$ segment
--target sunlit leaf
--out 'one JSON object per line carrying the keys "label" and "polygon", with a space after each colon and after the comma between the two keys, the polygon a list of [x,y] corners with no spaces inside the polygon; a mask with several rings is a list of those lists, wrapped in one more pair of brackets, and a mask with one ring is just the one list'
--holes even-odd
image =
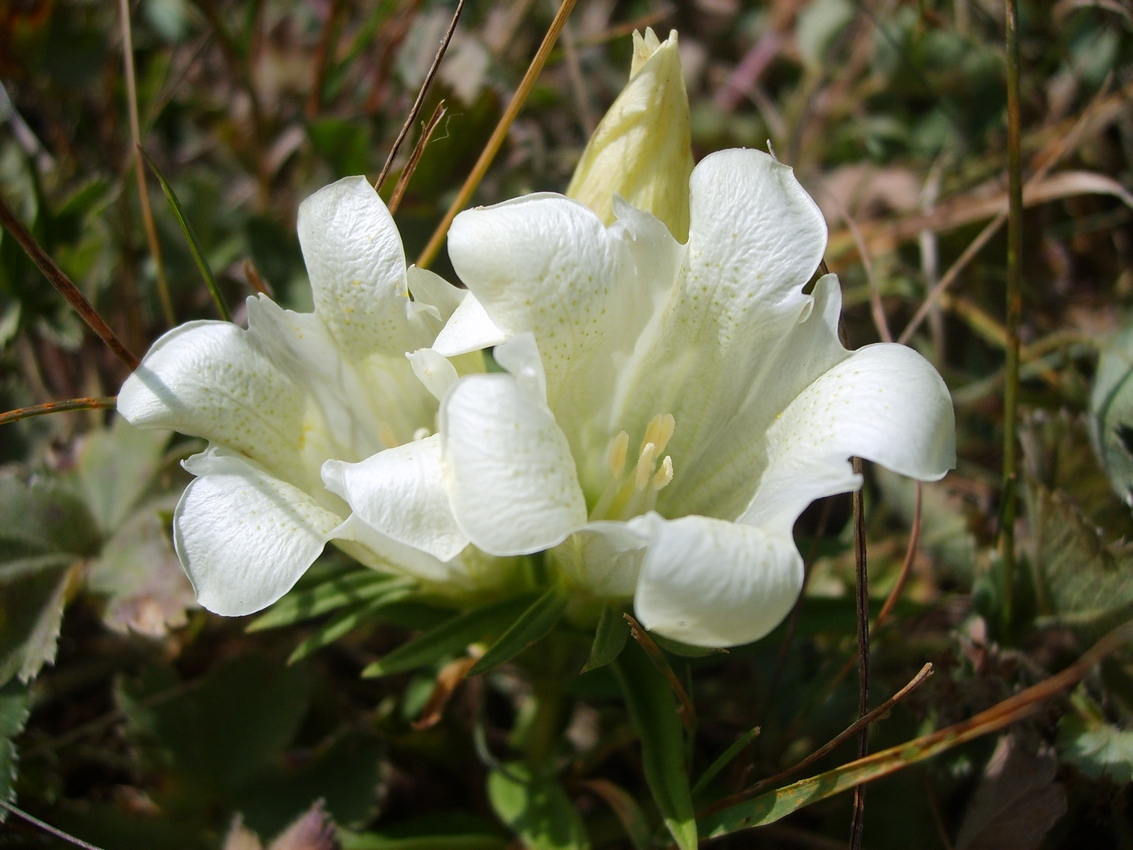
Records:
{"label": "sunlit leaf", "polygon": [[535,775],[522,763],[509,763],[491,772],[488,777],[487,789],[490,802],[497,815],[520,839],[528,850],[588,850],[590,843],[579,815],[557,781]]}
{"label": "sunlit leaf", "polygon": [[619,680],[632,722],[641,740],[644,772],[654,799],[670,832],[681,850],[690,850],[697,846],[696,827],[689,784],[688,770],[684,757],[684,730],[678,714],[677,701],[668,682],[638,645],[634,644],[627,647],[614,663],[613,669]]}
{"label": "sunlit leaf", "polygon": [[588,660],[581,671],[585,673],[606,665],[616,659],[623,649],[629,634],[629,627],[622,615],[622,609],[617,605],[606,604],[603,608],[596,630],[595,636]]}

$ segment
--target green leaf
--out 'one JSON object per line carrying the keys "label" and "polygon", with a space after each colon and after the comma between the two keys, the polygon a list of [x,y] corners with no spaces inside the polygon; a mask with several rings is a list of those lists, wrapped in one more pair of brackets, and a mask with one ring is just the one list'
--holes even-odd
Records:
{"label": "green leaf", "polygon": [[502,631],[530,606],[535,597],[533,593],[525,593],[465,613],[437,626],[403,645],[367,667],[361,674],[365,677],[378,677],[403,672],[434,663],[446,656],[463,650],[470,644]]}
{"label": "green leaf", "polygon": [[499,836],[474,834],[466,835],[446,835],[403,837],[387,837],[377,833],[366,833],[344,834],[340,831],[340,842],[343,850],[504,850],[508,842]]}
{"label": "green leaf", "polygon": [[410,579],[399,579],[386,583],[383,594],[337,616],[321,627],[294,650],[288,660],[289,665],[336,640],[364,623],[377,619],[374,615],[384,607],[404,599],[412,594],[416,587],[416,582]]}
{"label": "green leaf", "polygon": [[668,682],[640,647],[635,644],[628,647],[614,663],[613,669],[621,684],[628,711],[642,743],[642,758],[645,775],[654,799],[670,832],[681,850],[692,850],[697,847],[696,828],[687,768],[684,761],[684,741],[683,728],[677,712],[677,702]]}
{"label": "green leaf", "polygon": [[[30,697],[26,686],[11,682],[0,689],[0,801],[15,802],[14,782],[17,776],[17,749],[13,739],[21,733],[29,715]],[[8,812],[0,807],[0,822],[4,821]]]}
{"label": "green leaf", "polygon": [[509,660],[548,634],[560,620],[567,607],[568,597],[564,591],[556,586],[549,589],[529,606],[520,616],[468,671],[467,676],[478,675]]}
{"label": "green leaf", "polygon": [[[226,797],[266,771],[293,738],[308,708],[310,683],[304,666],[285,667],[276,659],[259,655],[237,656],[213,668],[197,684],[184,684],[170,668],[152,668],[138,681],[122,684],[118,690],[118,703],[136,731],[142,732],[161,747],[175,774],[193,784]],[[172,692],[176,696],[152,704],[149,699]]]}
{"label": "green leaf", "polygon": [[1087,776],[1093,779],[1108,779],[1122,788],[1133,781],[1133,730],[1124,730],[1104,722],[1086,723],[1076,714],[1066,714],[1060,724],[1058,743],[1059,751],[1063,760],[1075,766]]}
{"label": "green leaf", "polygon": [[1113,490],[1128,504],[1133,506],[1133,448],[1128,437],[1133,431],[1133,325],[1128,325],[1101,350],[1090,400],[1091,428],[1094,445],[1099,454]]}
{"label": "green leaf", "polygon": [[528,850],[587,850],[590,846],[583,823],[561,786],[555,780],[536,776],[522,763],[509,763],[489,774],[487,786],[489,800],[496,814],[520,839]]}
{"label": "green leaf", "polygon": [[755,727],[743,734],[735,741],[707,768],[694,785],[691,792],[693,797],[697,797],[719,773],[760,733],[760,727]]}
{"label": "green leaf", "polygon": [[25,483],[11,476],[0,476],[0,564],[15,559],[52,553],[65,553],[85,557],[97,553],[101,539],[96,523],[82,498],[71,488],[57,479],[37,478]]}
{"label": "green leaf", "polygon": [[67,552],[11,561],[0,566],[0,686],[16,675],[24,683],[35,677],[43,665],[54,660],[64,608],[71,592],[80,580],[82,564]]}
{"label": "green leaf", "polygon": [[77,465],[78,478],[86,503],[103,535],[109,535],[119,528],[144,492],[152,485],[154,477],[163,464],[163,452],[173,432],[135,428],[118,415],[110,428],[95,430],[87,437],[80,452]]}
{"label": "green leaf", "polygon": [[224,300],[212,270],[201,249],[195,234],[172,187],[154,162],[144,151],[139,151],[157,177],[199,270],[218,310],[224,321],[231,321],[231,314]]}
{"label": "green leaf", "polygon": [[368,569],[364,569],[336,576],[313,587],[290,592],[277,602],[265,613],[256,619],[245,629],[249,632],[284,626],[319,616],[349,604],[368,601],[389,591],[391,584],[405,586],[405,579],[394,577]]}
{"label": "green leaf", "polygon": [[581,672],[585,673],[609,664],[617,658],[624,648],[629,632],[629,627],[622,615],[623,608],[607,603],[603,608],[596,630],[595,638],[587,661]]}
{"label": "green leaf", "polygon": [[365,122],[335,118],[323,118],[313,122],[307,127],[314,150],[330,164],[337,177],[370,172],[371,144],[369,125]]}
{"label": "green leaf", "polygon": [[642,810],[633,796],[619,786],[605,779],[594,779],[582,782],[586,788],[600,797],[611,807],[623,827],[635,850],[647,850],[652,844],[653,831]]}

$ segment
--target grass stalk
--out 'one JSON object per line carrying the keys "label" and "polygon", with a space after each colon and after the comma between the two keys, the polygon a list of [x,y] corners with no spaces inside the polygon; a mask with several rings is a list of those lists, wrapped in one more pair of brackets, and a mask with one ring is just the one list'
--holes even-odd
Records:
{"label": "grass stalk", "polygon": [[1007,72],[1008,180],[1009,197],[1006,300],[1006,352],[1003,427],[1003,478],[998,547],[1002,565],[1003,617],[1004,631],[1010,631],[1014,617],[1013,602],[1015,579],[1015,543],[1014,528],[1017,511],[1017,424],[1020,350],[1019,329],[1022,309],[1021,286],[1023,190],[1021,171],[1020,60],[1018,37],[1018,12],[1016,0],[1005,0]]}

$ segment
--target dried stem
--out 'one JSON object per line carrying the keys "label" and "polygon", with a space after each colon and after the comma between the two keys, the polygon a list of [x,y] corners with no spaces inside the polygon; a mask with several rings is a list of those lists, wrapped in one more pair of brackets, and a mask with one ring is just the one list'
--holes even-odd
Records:
{"label": "dried stem", "polygon": [[58,838],[86,850],[101,850],[101,848],[82,840],[27,813],[10,803],[0,799],[0,807],[15,815],[29,823]]}
{"label": "dried stem", "polygon": [[7,229],[47,279],[63,296],[87,324],[131,371],[137,368],[140,362],[136,355],[129,351],[77,287],[39,244],[2,198],[0,198],[0,225]]}
{"label": "dried stem", "polygon": [[[858,642],[859,700],[858,706],[859,722],[869,715],[870,634],[867,559],[865,532],[863,487],[859,487],[853,494],[854,535],[855,545],[857,638]],[[865,785],[855,787],[854,803],[851,823],[850,850],[860,850],[864,825],[864,807]],[[868,749],[868,723],[862,723],[858,735],[858,758],[864,758]],[[862,460],[855,457],[853,461],[854,474],[862,476]]]}
{"label": "dried stem", "polygon": [[419,115],[426,96],[438,71],[441,62],[449,46],[465,4],[465,0],[458,0],[456,9],[432,63],[421,86],[416,99],[391,149],[375,183],[375,190],[379,191],[388,175],[395,157],[411,127]]}
{"label": "dried stem", "polygon": [[144,166],[138,153],[141,148],[141,136],[137,102],[137,94],[129,4],[128,0],[119,0],[129,120],[132,143],[131,154],[137,182],[141,210],[148,246],[154,261],[157,285],[164,320],[170,328],[177,323],[164,266],[163,256],[150,204]]}
{"label": "dried stem", "polygon": [[438,104],[427,124],[424,125],[421,134],[407,163],[400,176],[387,205],[389,211],[392,215],[399,206],[410,180],[418,165],[426,146],[434,131],[446,113],[445,103],[442,99]]}
{"label": "dried stem", "polygon": [[1017,509],[1016,477],[1017,450],[1016,444],[1019,374],[1019,327],[1022,309],[1020,281],[1022,254],[1022,230],[1023,192],[1021,172],[1020,62],[1018,36],[1018,12],[1015,0],[1005,0],[1007,56],[1007,88],[1009,205],[1008,224],[1006,310],[1007,349],[1005,363],[1003,481],[999,536],[999,552],[1002,562],[1002,609],[1004,630],[1010,630],[1014,613],[1013,607],[1015,560],[1014,528]]}
{"label": "dried stem", "polygon": [[911,573],[911,569],[919,543],[921,534],[922,520],[923,482],[915,481],[915,501],[913,522],[905,557],[897,580],[872,626],[871,633],[876,633],[887,620],[903,590]]}
{"label": "dried stem", "polygon": [[439,251],[442,243],[456,215],[465,207],[496,156],[513,122],[535,83],[574,5],[576,0],[563,0],[541,44],[509,104],[468,177],[426,246],[415,263],[422,268],[427,268]]}
{"label": "dried stem", "polygon": [[81,410],[97,410],[115,408],[117,399],[115,395],[110,397],[90,397],[78,398],[62,401],[55,401],[8,411],[0,414],[0,425],[10,424],[21,420],[54,413]]}

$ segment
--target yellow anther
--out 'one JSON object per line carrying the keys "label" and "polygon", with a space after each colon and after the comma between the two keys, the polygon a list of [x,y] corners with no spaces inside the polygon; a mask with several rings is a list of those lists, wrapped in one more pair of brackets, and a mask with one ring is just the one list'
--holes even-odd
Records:
{"label": "yellow anther", "polygon": [[650,478],[653,473],[656,454],[656,446],[652,443],[647,443],[644,447],[639,457],[635,472],[635,486],[638,491],[644,491],[649,484]]}
{"label": "yellow anther", "polygon": [[651,484],[654,491],[659,491],[669,484],[673,478],[673,468],[671,456],[666,455],[663,460],[660,468],[653,476]]}
{"label": "yellow anther", "polygon": [[625,467],[627,456],[629,437],[627,432],[621,431],[613,440],[610,446],[608,454],[608,459],[614,478],[620,477]]}
{"label": "yellow anther", "polygon": [[670,414],[657,414],[648,423],[645,431],[640,450],[644,451],[645,446],[650,443],[654,444],[658,455],[665,449],[675,430],[675,418]]}

